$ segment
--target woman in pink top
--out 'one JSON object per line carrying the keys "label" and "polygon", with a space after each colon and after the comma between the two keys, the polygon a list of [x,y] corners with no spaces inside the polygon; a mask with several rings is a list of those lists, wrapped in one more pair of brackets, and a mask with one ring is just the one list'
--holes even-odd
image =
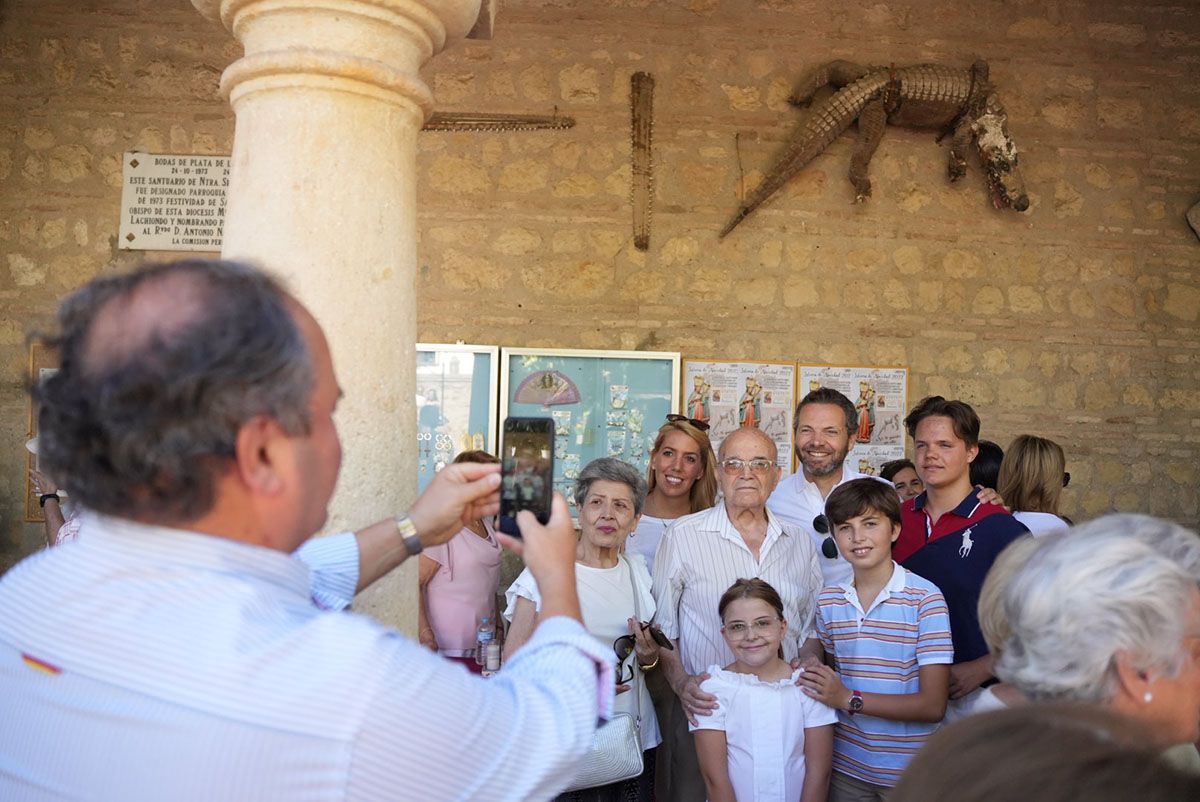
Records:
{"label": "woman in pink top", "polygon": [[[498,624],[497,594],[501,564],[501,551],[490,523],[480,519],[463,528],[446,543],[425,550],[420,556],[419,577],[419,641],[423,645],[478,672],[480,668],[473,658],[479,621],[487,615],[497,627],[496,638],[501,641],[502,629]],[[498,458],[484,451],[467,451],[458,455],[453,462],[498,463]]]}

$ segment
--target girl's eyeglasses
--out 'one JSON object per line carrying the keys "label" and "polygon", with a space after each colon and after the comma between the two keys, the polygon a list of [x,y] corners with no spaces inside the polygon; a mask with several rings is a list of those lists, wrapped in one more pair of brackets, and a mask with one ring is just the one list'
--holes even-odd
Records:
{"label": "girl's eyeglasses", "polygon": [[772,619],[763,618],[748,624],[738,621],[724,626],[723,629],[732,640],[742,640],[752,635],[758,635],[770,633],[779,623],[781,619],[777,618]]}

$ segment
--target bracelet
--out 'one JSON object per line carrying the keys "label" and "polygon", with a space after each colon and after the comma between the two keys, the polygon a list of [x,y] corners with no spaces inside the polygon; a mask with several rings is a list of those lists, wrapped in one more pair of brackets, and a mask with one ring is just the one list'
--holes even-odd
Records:
{"label": "bracelet", "polygon": [[39,507],[44,508],[48,500],[53,499],[58,503],[60,499],[57,493],[48,493],[42,494],[39,498]]}
{"label": "bracelet", "polygon": [[648,671],[654,669],[658,665],[659,661],[659,657],[656,656],[654,662],[648,665],[641,665],[639,661],[639,668],[643,671]]}

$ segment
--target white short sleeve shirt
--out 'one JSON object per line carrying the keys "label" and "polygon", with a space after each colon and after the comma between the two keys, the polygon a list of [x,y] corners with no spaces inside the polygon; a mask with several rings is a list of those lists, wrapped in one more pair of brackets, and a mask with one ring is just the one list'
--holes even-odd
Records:
{"label": "white short sleeve shirt", "polygon": [[752,675],[728,671],[715,665],[708,668],[711,677],[701,685],[703,690],[717,696],[719,706],[713,715],[698,718],[698,726],[688,726],[693,731],[700,729],[722,730],[726,733],[729,776],[737,799],[759,802],[793,802],[801,797],[806,768],[804,754],[805,730],[835,724],[837,717],[834,710],[806,695],[795,683],[800,671],[796,670],[790,678],[773,682],[765,682]]}

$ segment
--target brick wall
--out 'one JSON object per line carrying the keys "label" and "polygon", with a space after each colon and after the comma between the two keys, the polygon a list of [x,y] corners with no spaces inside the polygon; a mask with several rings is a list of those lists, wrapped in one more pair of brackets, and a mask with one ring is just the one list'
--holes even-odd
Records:
{"label": "brick wall", "polygon": [[[579,123],[572,131],[487,134],[424,133],[420,139],[420,339],[537,346],[677,350],[685,356],[909,365],[914,398],[932,392],[965,398],[978,408],[986,437],[1004,444],[1023,431],[1051,437],[1065,445],[1073,478],[1063,511],[1079,520],[1115,509],[1145,511],[1200,525],[1196,462],[1200,456],[1200,246],[1182,216],[1200,196],[1200,18],[1188,4],[976,0],[832,4],[795,0],[577,0],[506,0],[493,41],[461,43],[432,62],[426,73],[443,109],[571,114]],[[140,258],[115,251],[122,151],[228,153],[232,113],[215,92],[220,72],[239,52],[233,41],[184,2],[17,0],[0,11],[0,454],[0,570],[38,546],[40,531],[21,522],[27,412],[25,331],[48,321],[58,296],[89,278]],[[784,102],[791,85],[814,66],[835,58],[882,64],[990,62],[1021,156],[1032,208],[1024,215],[992,210],[977,165],[953,188],[945,179],[946,148],[932,134],[889,129],[871,167],[875,196],[859,206],[845,177],[853,138],[845,136],[723,242],[715,235],[737,205],[740,182],[752,185],[801,114]],[[632,247],[629,201],[629,75],[639,69],[655,75],[655,199],[650,251]]]}

